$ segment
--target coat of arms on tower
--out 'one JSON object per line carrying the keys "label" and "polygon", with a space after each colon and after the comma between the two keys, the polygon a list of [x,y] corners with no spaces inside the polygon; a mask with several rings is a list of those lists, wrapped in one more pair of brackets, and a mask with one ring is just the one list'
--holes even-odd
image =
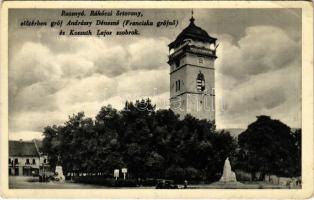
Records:
{"label": "coat of arms on tower", "polygon": [[205,80],[204,75],[200,70],[199,73],[197,76],[197,81],[196,79],[197,84],[196,86],[198,91],[201,92],[203,92],[205,89]]}

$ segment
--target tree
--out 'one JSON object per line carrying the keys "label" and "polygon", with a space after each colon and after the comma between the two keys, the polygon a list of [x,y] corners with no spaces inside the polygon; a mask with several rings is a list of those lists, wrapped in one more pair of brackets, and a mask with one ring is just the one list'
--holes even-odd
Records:
{"label": "tree", "polygon": [[150,99],[143,99],[132,102],[126,102],[124,108],[120,112],[109,105],[102,107],[94,120],[91,118],[86,118],[83,112],[72,115],[63,125],[59,126],[46,127],[44,133],[45,137],[44,140],[45,151],[49,156],[52,164],[56,165],[58,156],[60,156],[60,163],[63,167],[64,173],[70,172],[75,173],[101,174],[107,177],[112,177],[113,170],[128,167],[129,178],[168,178],[176,181],[191,180],[201,180],[214,181],[219,179],[223,166],[224,161],[234,150],[234,139],[226,132],[217,132],[214,121],[200,120],[188,114],[182,121],[172,110],[156,110],[156,106],[152,104]]}
{"label": "tree", "polygon": [[243,169],[252,173],[252,177],[255,177],[256,171],[261,173],[260,179],[263,179],[265,174],[275,174],[281,176],[293,176],[294,174],[296,159],[298,156],[298,152],[294,137],[291,133],[291,128],[280,121],[271,119],[269,116],[258,116],[256,121],[249,125],[247,129],[239,135],[238,140],[240,149],[237,158],[237,168]]}
{"label": "tree", "polygon": [[44,136],[42,144],[42,149],[45,154],[48,155],[48,160],[52,169],[55,169],[55,167],[57,164],[59,152],[60,139],[58,137],[58,133],[60,128],[55,125],[51,126],[48,126],[44,128],[43,134]]}
{"label": "tree", "polygon": [[234,156],[234,152],[236,151],[237,145],[237,141],[231,136],[229,132],[223,130],[219,132],[214,132],[211,137],[212,145],[212,151],[209,152],[212,153],[212,154],[210,162],[215,162],[215,164],[213,165],[209,165],[208,168],[212,169],[208,171],[207,177],[213,177],[213,180],[219,180],[222,174],[224,163],[227,157],[229,157],[232,161]]}
{"label": "tree", "polygon": [[294,143],[297,149],[297,155],[295,159],[295,173],[294,171],[295,176],[301,176],[301,163],[302,163],[301,159],[302,143],[302,130],[300,129],[296,129],[294,133],[293,131],[293,135],[295,143]]}
{"label": "tree", "polygon": [[120,149],[121,147],[120,138],[123,133],[123,129],[121,119],[121,114],[115,109],[110,105],[101,108],[99,112],[96,117],[95,126],[95,130],[98,135],[94,138],[98,141],[95,145],[96,149],[94,153],[94,163],[97,167],[97,171],[102,173],[109,177],[112,176],[114,169],[119,169],[126,166],[125,165]]}
{"label": "tree", "polygon": [[86,157],[87,152],[86,143],[88,135],[92,131],[93,122],[90,118],[86,119],[84,112],[80,112],[69,117],[69,120],[62,126],[59,133],[60,137],[60,145],[59,154],[61,159],[61,163],[63,167],[65,173],[74,171],[78,173],[85,172],[87,164],[90,161]]}

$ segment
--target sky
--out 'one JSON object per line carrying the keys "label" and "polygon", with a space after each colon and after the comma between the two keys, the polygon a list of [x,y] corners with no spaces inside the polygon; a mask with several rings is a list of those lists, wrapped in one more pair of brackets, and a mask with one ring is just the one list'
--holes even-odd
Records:
{"label": "sky", "polygon": [[[107,37],[87,36],[74,37],[64,36],[58,36],[59,27],[22,27],[18,25],[26,19],[38,19],[42,21],[49,21],[53,19],[74,20],[83,18],[60,17],[61,10],[40,10],[10,10],[9,15],[9,139],[25,139],[42,138],[42,131],[45,126],[54,124],[61,125],[67,120],[69,115],[83,111],[87,117],[95,117],[101,107],[109,104],[118,109],[123,108],[125,100],[133,100],[150,97],[159,109],[169,108],[169,67],[167,63],[167,58],[169,51],[167,46],[189,23],[192,11],[184,9],[168,9],[160,10],[154,9],[140,10],[143,14],[143,18],[129,17],[119,17],[120,20],[127,19],[136,21],[149,20],[154,22],[166,20],[178,20],[178,27],[127,27],[130,29],[137,28],[141,35],[132,37],[122,36],[111,36]],[[291,127],[301,127],[301,9],[194,9],[195,24],[205,30],[213,37],[218,38],[217,60],[215,62],[216,106],[216,122],[217,128],[245,128],[251,123],[255,121],[257,115],[268,115],[285,123]],[[101,17],[105,20],[118,20],[116,17]],[[97,19],[92,17],[84,17],[85,21]],[[95,29],[100,27],[91,27]]]}

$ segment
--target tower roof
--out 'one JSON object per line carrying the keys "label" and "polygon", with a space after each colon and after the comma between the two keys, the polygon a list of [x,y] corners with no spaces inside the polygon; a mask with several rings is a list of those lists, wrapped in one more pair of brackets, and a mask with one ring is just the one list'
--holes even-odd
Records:
{"label": "tower roof", "polygon": [[169,48],[174,48],[180,45],[184,39],[191,39],[195,41],[207,42],[212,43],[216,41],[217,39],[210,36],[209,35],[206,31],[199,27],[195,25],[193,15],[190,20],[190,24],[177,36],[176,40],[169,44]]}

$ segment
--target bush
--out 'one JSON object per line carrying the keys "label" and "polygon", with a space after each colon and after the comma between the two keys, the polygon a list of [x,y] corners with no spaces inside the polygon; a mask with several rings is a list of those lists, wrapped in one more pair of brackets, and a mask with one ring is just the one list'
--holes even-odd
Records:
{"label": "bush", "polygon": [[200,178],[200,174],[198,170],[192,167],[187,167],[185,170],[185,179],[190,180],[190,181],[193,180],[199,180]]}
{"label": "bush", "polygon": [[132,179],[122,180],[124,179],[118,179],[118,180],[106,178],[103,176],[77,176],[79,177],[74,177],[73,180],[78,183],[93,184],[97,185],[101,185],[111,187],[136,187],[137,185],[137,181]]}
{"label": "bush", "polygon": [[183,168],[176,166],[171,166],[170,168],[166,169],[165,174],[166,178],[174,180],[176,182],[183,182],[185,178],[185,172]]}
{"label": "bush", "polygon": [[145,179],[140,183],[144,186],[156,186],[158,181],[157,179]]}
{"label": "bush", "polygon": [[116,180],[110,179],[111,181],[110,186],[113,187],[135,187],[137,186],[137,182],[136,180],[128,179],[125,180],[121,179]]}

